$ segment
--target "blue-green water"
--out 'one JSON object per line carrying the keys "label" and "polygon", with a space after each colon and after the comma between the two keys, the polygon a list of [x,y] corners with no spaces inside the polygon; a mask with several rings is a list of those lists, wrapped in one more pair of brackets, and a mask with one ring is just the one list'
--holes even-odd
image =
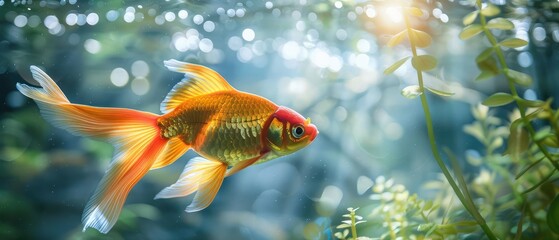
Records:
{"label": "blue-green water", "polygon": [[[390,48],[386,46],[391,36],[406,28],[399,6],[388,1],[313,1],[313,0],[282,0],[282,1],[0,1],[0,239],[81,239],[106,237],[111,239],[333,239],[348,207],[361,207],[358,212],[367,222],[357,226],[360,236],[390,239],[392,235],[384,235],[388,220],[376,218],[381,214],[374,210],[381,198],[383,179],[393,179],[385,187],[406,186],[396,192],[416,193],[425,200],[451,194],[432,155],[420,98],[408,99],[400,91],[417,83],[417,73],[409,61],[390,76],[382,72],[395,61],[412,54],[409,43]],[[265,97],[311,118],[321,135],[308,147],[291,155],[249,168],[225,180],[216,198],[208,208],[195,213],[184,212],[192,197],[154,200],[156,193],[175,182],[188,160],[198,155],[190,151],[169,167],[151,171],[131,190],[117,225],[106,236],[91,228],[82,233],[81,212],[103,175],[113,154],[112,145],[73,135],[44,121],[35,103],[15,90],[16,83],[35,84],[28,66],[38,65],[56,81],[72,103],[109,107],[121,107],[159,113],[160,103],[182,75],[169,72],[162,62],[171,58],[206,65],[223,75],[235,88]],[[508,83],[502,75],[487,81],[473,81],[480,72],[474,59],[490,44],[483,37],[463,42],[458,36],[463,27],[462,17],[476,8],[470,1],[413,1],[423,10],[423,17],[414,18],[411,25],[432,35],[432,46],[419,49],[419,54],[430,54],[439,59],[436,69],[423,73],[429,87],[446,90],[454,94],[446,98],[427,92],[435,133],[440,150],[444,146],[457,155],[478,204],[489,198],[483,194],[492,190],[476,190],[476,181],[492,181],[497,196],[502,196],[515,191],[497,186],[515,177],[502,175],[504,170],[517,173],[521,170],[505,164],[500,171],[493,167],[502,163],[478,162],[487,152],[485,145],[464,131],[464,126],[475,121],[471,109],[493,92],[509,92]],[[518,95],[526,99],[558,99],[559,25],[555,5],[538,2],[523,6],[509,1],[491,1],[502,9],[501,16],[511,18],[515,27],[511,31],[494,30],[496,38],[516,37],[528,41],[528,46],[503,50],[510,68],[530,75],[534,83],[518,89]],[[504,127],[494,152],[505,153],[512,105],[489,111],[500,119],[494,128]],[[457,199],[440,198],[455,215],[446,219],[471,220]],[[498,232],[513,233],[499,228],[508,213],[481,207],[489,221],[500,218]],[[557,192],[557,181],[552,177],[547,191],[550,199]],[[481,228],[451,237],[466,238],[472,233],[482,237]],[[422,236],[416,224],[406,234]],[[543,176],[553,169],[550,164],[539,170]],[[546,211],[549,199],[534,208]],[[515,227],[520,214],[509,213]],[[523,205],[512,205],[519,213]],[[376,183],[370,191],[371,180]]]}

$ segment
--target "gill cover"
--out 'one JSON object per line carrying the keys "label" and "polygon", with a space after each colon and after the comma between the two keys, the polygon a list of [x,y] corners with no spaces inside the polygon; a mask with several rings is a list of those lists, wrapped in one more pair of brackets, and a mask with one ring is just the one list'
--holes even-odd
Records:
{"label": "gill cover", "polygon": [[263,135],[265,144],[272,150],[281,155],[285,155],[298,150],[308,145],[315,137],[318,132],[315,127],[311,122],[310,118],[306,119],[295,111],[285,107],[280,106],[276,112],[270,116],[264,127],[265,131]]}

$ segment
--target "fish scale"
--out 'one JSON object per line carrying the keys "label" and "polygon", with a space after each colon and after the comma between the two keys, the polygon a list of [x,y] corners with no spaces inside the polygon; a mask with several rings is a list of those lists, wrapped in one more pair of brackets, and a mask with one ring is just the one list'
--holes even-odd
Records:
{"label": "fish scale", "polygon": [[261,138],[262,130],[266,121],[278,108],[275,104],[255,95],[234,91],[222,91],[192,98],[185,102],[168,114],[161,117],[158,121],[162,131],[162,136],[166,138],[179,137],[201,155],[207,158],[220,161],[232,166],[241,161],[259,156],[264,148]]}

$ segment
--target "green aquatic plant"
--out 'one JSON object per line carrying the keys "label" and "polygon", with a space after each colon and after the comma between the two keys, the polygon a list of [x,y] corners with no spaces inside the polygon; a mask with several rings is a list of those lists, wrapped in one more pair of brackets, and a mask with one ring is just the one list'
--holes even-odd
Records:
{"label": "green aquatic plant", "polygon": [[[425,92],[426,89],[431,92],[443,96],[448,96],[454,94],[441,89],[427,87],[424,77],[424,72],[434,69],[437,65],[437,59],[431,55],[419,55],[417,49],[420,48],[425,48],[431,45],[432,39],[430,35],[423,31],[413,28],[410,19],[412,17],[422,17],[423,11],[416,7],[405,7],[403,13],[406,28],[399,33],[393,36],[387,44],[390,48],[402,42],[407,35],[413,56],[401,59],[386,69],[383,74],[389,74],[393,72],[409,59],[411,58],[412,65],[416,71],[417,75],[418,84],[406,87],[402,91],[403,96],[411,97],[420,97],[422,107],[424,114],[428,136],[432,153],[439,167],[460,201],[471,215],[484,231],[490,239],[496,239],[492,231],[486,223],[485,220],[478,211],[464,184],[457,184],[461,181],[455,181],[439,152],[436,141],[431,113]],[[458,178],[462,178],[460,174],[456,174]]]}
{"label": "green aquatic plant", "polygon": [[[356,214],[356,211],[360,208],[347,208],[348,214],[344,214],[343,217],[347,218],[347,220],[343,220],[341,224],[336,227],[338,229],[345,229],[341,232],[337,232],[333,235],[339,239],[353,239],[353,240],[357,239],[357,233],[356,226],[367,221],[361,220],[364,218],[363,217]],[[349,229],[351,229],[352,238],[348,238],[349,233]]]}

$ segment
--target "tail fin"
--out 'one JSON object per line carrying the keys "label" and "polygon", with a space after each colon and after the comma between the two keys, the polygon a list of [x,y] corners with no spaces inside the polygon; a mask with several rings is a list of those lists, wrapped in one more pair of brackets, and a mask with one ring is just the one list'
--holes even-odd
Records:
{"label": "tail fin", "polygon": [[84,232],[89,226],[106,234],[116,222],[128,194],[131,189],[151,168],[164,166],[174,161],[187,150],[188,146],[176,141],[170,141],[161,137],[160,131],[157,122],[158,115],[151,113],[119,108],[102,108],[70,103],[63,93],[53,80],[39,68],[32,66],[31,71],[35,80],[39,82],[43,89],[17,83],[17,88],[23,94],[35,100],[39,106],[44,117],[55,126],[68,130],[78,135],[94,137],[110,142],[115,146],[115,154],[108,170],[101,181],[92,197],[87,204],[82,219],[84,226]]}

